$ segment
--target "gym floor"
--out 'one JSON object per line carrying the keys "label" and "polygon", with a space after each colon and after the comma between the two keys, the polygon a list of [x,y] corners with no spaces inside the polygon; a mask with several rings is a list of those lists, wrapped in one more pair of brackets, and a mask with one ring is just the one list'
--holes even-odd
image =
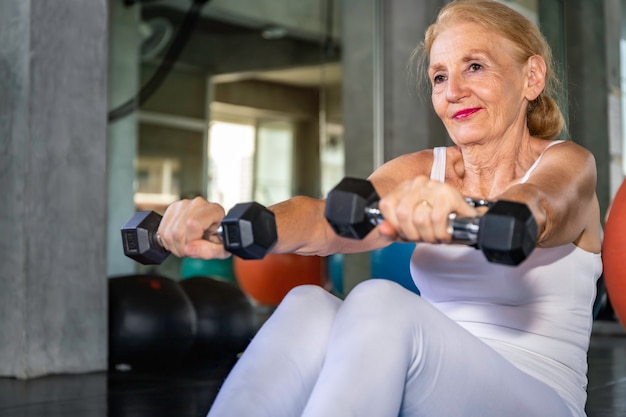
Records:
{"label": "gym floor", "polygon": [[[0,417],[161,417],[204,417],[217,392],[220,385],[232,365],[234,360],[216,360],[201,367],[189,366],[173,371],[164,371],[159,373],[137,372],[115,372],[78,375],[57,375],[30,380],[0,379]],[[617,322],[599,320],[595,322],[589,353],[589,378],[587,412],[588,417],[626,417],[626,333]]]}

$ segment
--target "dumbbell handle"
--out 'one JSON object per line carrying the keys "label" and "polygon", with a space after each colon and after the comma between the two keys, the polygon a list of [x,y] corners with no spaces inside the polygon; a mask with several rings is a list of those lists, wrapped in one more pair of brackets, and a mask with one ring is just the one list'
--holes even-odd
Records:
{"label": "dumbbell handle", "polygon": [[[202,234],[202,239],[214,243],[223,244],[227,250],[235,246],[239,246],[241,243],[238,236],[239,232],[236,225],[232,224],[218,224],[214,223]],[[153,230],[157,238],[156,240],[159,246],[163,247],[157,231]],[[233,228],[232,233],[229,233],[229,228]]]}
{"label": "dumbbell handle", "polygon": [[[451,213],[448,217],[448,230],[452,237],[452,243],[474,246],[478,244],[478,234],[479,230],[480,216],[472,217],[457,217],[455,213]],[[374,202],[373,204],[365,208],[365,212],[371,224],[375,226],[379,225],[384,219],[378,207],[378,202]],[[480,205],[489,205],[487,203]],[[477,203],[475,206],[479,206]]]}
{"label": "dumbbell handle", "polygon": [[[202,236],[202,240],[204,240],[215,243],[224,244],[224,229],[222,225],[212,224],[209,229],[205,230]],[[156,242],[162,249],[163,247],[161,240],[161,237],[156,229],[151,231],[156,237]]]}

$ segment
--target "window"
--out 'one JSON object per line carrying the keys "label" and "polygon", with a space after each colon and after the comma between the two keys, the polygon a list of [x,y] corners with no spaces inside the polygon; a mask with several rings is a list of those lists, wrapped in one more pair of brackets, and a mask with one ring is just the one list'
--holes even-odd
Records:
{"label": "window", "polygon": [[266,206],[285,200],[292,196],[293,180],[293,128],[290,122],[283,121],[259,122],[257,141],[257,146],[255,170],[254,200]]}
{"label": "window", "polygon": [[257,125],[231,122],[215,121],[210,124],[209,133],[209,200],[221,204],[227,210],[239,202],[255,201],[267,206],[286,199],[292,196],[293,134],[293,125],[287,121],[259,121]]}
{"label": "window", "polygon": [[237,203],[250,200],[252,196],[252,173],[255,144],[255,128],[251,125],[215,121],[210,124],[209,131],[209,189],[208,200],[223,205],[227,210]]}
{"label": "window", "polygon": [[180,162],[174,158],[139,157],[136,164],[136,181],[135,204],[138,210],[148,210],[163,211],[166,206],[179,198],[180,194],[180,182],[179,178],[180,166]]}

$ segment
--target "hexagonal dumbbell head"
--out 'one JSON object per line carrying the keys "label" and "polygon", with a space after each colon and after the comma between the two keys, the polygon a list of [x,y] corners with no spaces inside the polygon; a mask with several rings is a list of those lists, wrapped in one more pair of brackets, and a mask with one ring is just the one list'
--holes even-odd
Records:
{"label": "hexagonal dumbbell head", "polygon": [[357,239],[363,239],[375,226],[366,213],[366,208],[379,201],[379,197],[370,181],[363,179],[346,177],[334,188],[328,193],[325,208],[325,217],[333,229],[339,236]]}
{"label": "hexagonal dumbbell head", "polygon": [[532,213],[526,205],[521,203],[501,200],[496,202],[480,220],[477,245],[483,252],[489,261],[509,265],[518,265],[528,257],[535,247],[538,234],[537,225]]}
{"label": "hexagonal dumbbell head", "polygon": [[157,241],[156,235],[162,216],[153,211],[139,211],[129,221],[125,223],[121,229],[123,247],[125,255],[136,261],[145,265],[154,264],[161,264],[168,256],[170,252],[162,248]]}
{"label": "hexagonal dumbbell head", "polygon": [[262,259],[269,250],[273,247],[277,240],[277,232],[274,213],[258,203],[254,202],[237,204],[233,207],[222,220],[221,225],[222,231],[221,231],[223,243],[226,250],[239,257],[245,259]]}

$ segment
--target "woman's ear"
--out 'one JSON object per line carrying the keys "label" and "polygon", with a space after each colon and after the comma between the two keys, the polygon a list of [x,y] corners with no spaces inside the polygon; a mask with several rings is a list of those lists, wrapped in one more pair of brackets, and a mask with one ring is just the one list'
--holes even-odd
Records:
{"label": "woman's ear", "polygon": [[534,55],[528,58],[527,67],[527,82],[525,90],[525,96],[528,101],[532,101],[538,97],[545,88],[546,66],[545,60],[540,55]]}

